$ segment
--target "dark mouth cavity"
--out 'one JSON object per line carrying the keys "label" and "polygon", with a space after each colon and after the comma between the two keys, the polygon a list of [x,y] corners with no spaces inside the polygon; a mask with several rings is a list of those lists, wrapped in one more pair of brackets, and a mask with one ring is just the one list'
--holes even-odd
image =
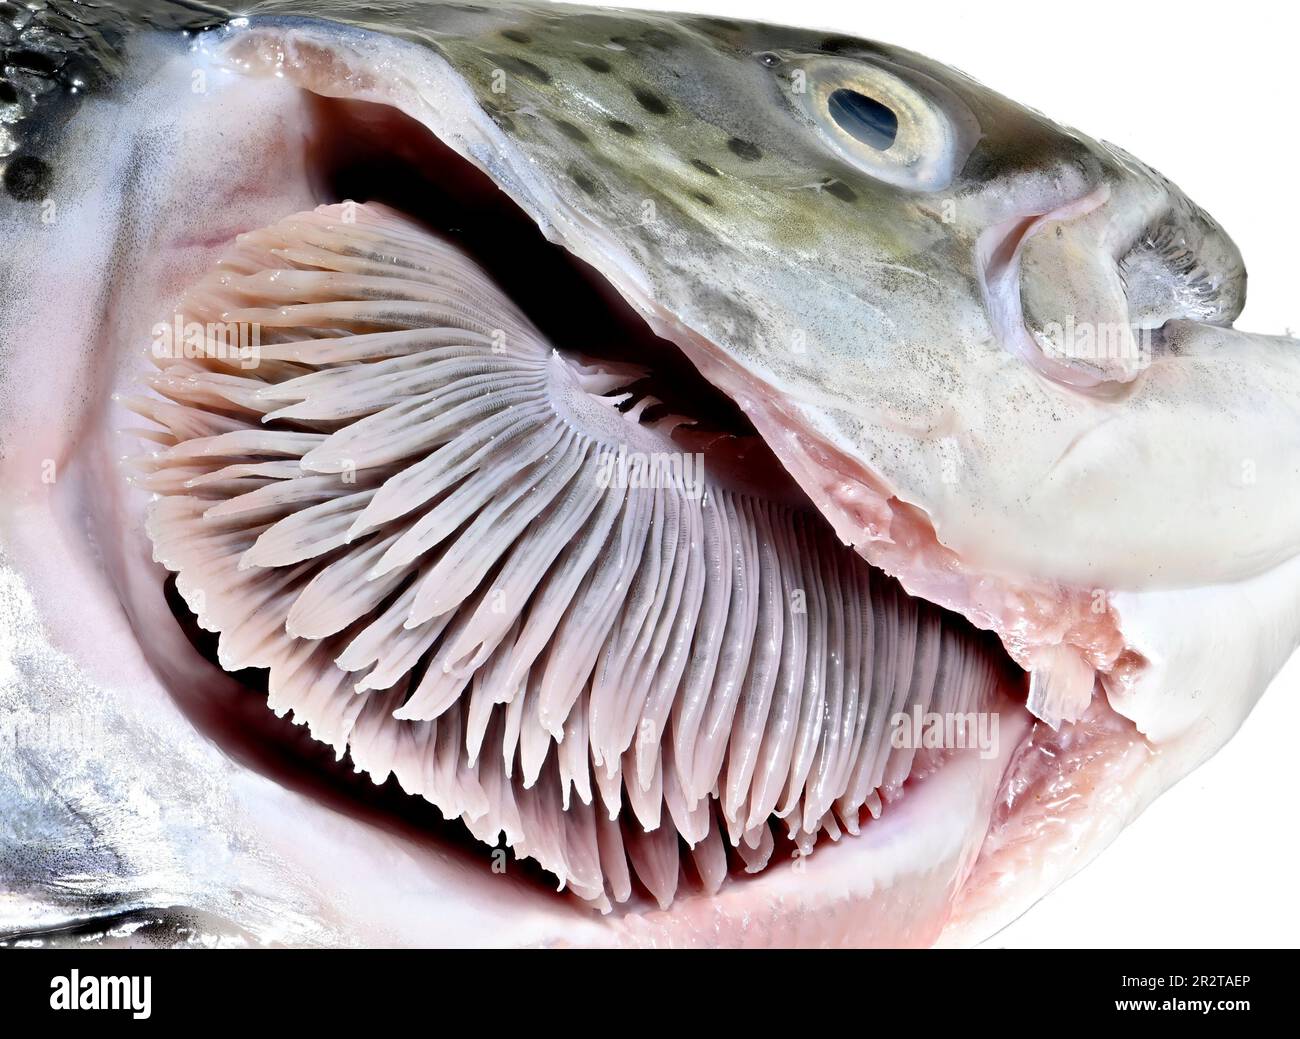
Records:
{"label": "dark mouth cavity", "polygon": [[[322,203],[351,199],[383,203],[433,229],[471,257],[553,344],[577,355],[637,365],[649,370],[646,380],[628,386],[636,399],[650,392],[663,403],[645,411],[647,421],[669,412],[689,415],[707,429],[728,433],[763,449],[754,427],[736,404],[706,381],[674,344],[656,335],[642,318],[604,278],[562,246],[545,239],[533,221],[490,178],[409,117],[386,105],[309,95],[322,133],[309,143],[310,165],[317,172],[316,195]],[[780,465],[768,452],[761,464],[779,472]]]}

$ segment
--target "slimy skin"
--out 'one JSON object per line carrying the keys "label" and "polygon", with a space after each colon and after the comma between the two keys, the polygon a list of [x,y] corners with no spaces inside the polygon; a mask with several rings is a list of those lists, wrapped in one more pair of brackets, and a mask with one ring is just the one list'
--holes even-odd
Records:
{"label": "slimy skin", "polygon": [[[1300,639],[1300,364],[1292,340],[1235,330],[1245,297],[1245,265],[1217,223],[1161,174],[946,67],[888,44],[756,23],[542,4],[386,4],[382,21],[362,21],[331,2],[273,0],[231,18],[166,3],[86,16],[102,47],[52,42],[49,70],[20,81],[0,224],[0,704],[26,737],[0,768],[1,930],[29,934],[178,906],[185,928],[224,943],[928,945],[985,939],[1093,856],[1164,790],[1230,737]],[[424,178],[412,196],[495,191],[538,236],[526,258],[564,255],[647,330],[644,341],[595,342],[594,294],[566,314],[572,340],[556,341],[554,317],[567,303],[510,296],[516,223],[501,222],[489,273],[465,274],[494,235],[471,227],[478,209],[427,228],[364,199],[360,226],[442,256],[422,277],[448,317],[436,328],[479,329],[478,365],[459,398],[518,408],[564,399],[565,444],[701,445],[713,486],[795,503],[815,534],[743,529],[770,562],[799,561],[843,597],[883,580],[948,639],[991,633],[961,702],[1001,718],[999,748],[913,760],[863,786],[850,812],[848,751],[812,751],[849,710],[839,669],[859,648],[803,667],[811,646],[851,643],[792,613],[743,637],[757,648],[806,623],[797,655],[805,697],[756,694],[750,677],[715,735],[734,755],[709,774],[680,763],[698,747],[677,737],[692,672],[682,661],[710,644],[702,525],[682,535],[681,576],[640,642],[630,620],[607,656],[646,664],[636,680],[551,693],[505,779],[529,788],[545,768],[564,774],[566,803],[515,826],[480,812],[476,783],[445,778],[467,761],[476,769],[470,692],[371,698],[368,715],[350,690],[312,716],[362,654],[321,658],[319,681],[278,683],[268,644],[235,654],[233,630],[253,618],[240,581],[286,579],[317,539],[336,580],[270,600],[266,637],[289,646],[335,637],[398,594],[396,567],[420,565],[437,540],[410,535],[395,554],[348,555],[374,532],[392,548],[416,500],[408,481],[334,528],[256,510],[239,553],[209,554],[212,524],[272,499],[318,505],[366,494],[443,443],[367,415],[420,415],[423,367],[464,344],[440,341],[427,356],[377,353],[391,379],[342,390],[336,362],[284,344],[376,332],[354,308],[375,286],[313,257],[289,217],[354,255],[351,198],[336,183],[350,168],[378,169],[369,187],[399,166]],[[615,396],[653,333],[718,390],[764,443],[746,459]],[[264,369],[202,356],[171,370],[149,356],[150,330],[192,309],[206,320],[256,321],[270,331]],[[469,551],[392,619],[391,638],[440,617],[511,643],[464,604],[486,595],[495,571]],[[271,667],[270,703],[380,782],[381,795],[329,765],[232,672]],[[632,870],[575,818],[599,803],[649,837]],[[427,800],[485,844],[512,846],[511,869],[490,870],[480,848],[449,846]],[[186,640],[163,591],[168,569],[197,626],[226,640],[207,660]],[[494,330],[530,341],[529,375],[492,361]],[[434,750],[437,719],[463,719],[469,758]],[[903,705],[863,684],[861,732]],[[468,635],[434,660],[449,673],[489,652]],[[544,651],[572,661],[571,599]],[[516,863],[531,855],[569,893],[553,897]],[[595,754],[560,761],[573,720]],[[588,530],[577,501],[544,513]],[[383,434],[350,439],[338,424],[369,422]],[[607,529],[631,529],[624,506],[610,503]],[[259,435],[321,438],[287,451]],[[807,848],[776,841],[802,819]],[[619,361],[590,361],[588,352],[620,348]]]}

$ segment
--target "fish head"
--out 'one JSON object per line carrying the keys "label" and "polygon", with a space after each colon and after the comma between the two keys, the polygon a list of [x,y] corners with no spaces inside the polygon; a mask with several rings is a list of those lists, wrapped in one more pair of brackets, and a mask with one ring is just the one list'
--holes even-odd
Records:
{"label": "fish head", "polygon": [[[721,19],[521,3],[392,5],[379,25],[318,4],[264,3],[243,17],[195,22],[187,35],[143,22],[123,47],[131,62],[42,146],[34,135],[10,160],[8,229],[39,261],[6,274],[13,289],[1,322],[9,355],[21,361],[98,336],[104,356],[49,374],[43,386],[6,379],[8,471],[25,493],[6,519],[11,627],[24,634],[6,700],[24,713],[110,720],[97,750],[57,758],[42,744],[12,766],[8,794],[37,828],[65,834],[105,812],[105,792],[129,786],[152,826],[128,828],[93,860],[123,910],[186,904],[229,941],[576,944],[808,942],[916,944],[980,941],[1082,866],[1161,792],[1228,740],[1299,639],[1295,445],[1300,377],[1289,340],[1233,330],[1244,302],[1245,268],[1228,235],[1169,181],[1117,147],[1093,140],[920,55],[868,40]],[[758,764],[740,754],[703,794],[727,805],[731,856],[756,875],[677,894],[676,843],[628,852],[645,889],[620,896],[604,830],[590,840],[606,875],[549,847],[524,821],[513,842],[582,895],[552,898],[433,838],[410,792],[355,793],[301,736],[225,673],[240,671],[230,650],[195,654],[228,582],[203,585],[200,560],[113,464],[126,409],[108,396],[141,384],[147,331],[185,300],[237,319],[253,286],[297,284],[268,259],[326,247],[355,258],[359,233],[391,263],[418,232],[383,208],[349,209],[355,195],[394,207],[464,248],[510,297],[473,297],[513,336],[609,361],[546,376],[608,391],[630,362],[675,373],[656,393],[686,410],[715,390],[726,433],[689,441],[742,486],[813,507],[843,575],[864,560],[913,625],[996,636],[999,741],[898,776],[866,825],[813,815],[810,846],[774,855],[764,822],[730,810],[740,768],[760,774],[779,750],[792,776],[822,726],[771,692],[807,725],[771,726]],[[358,769],[427,798],[490,845],[497,828],[402,759],[390,717],[430,721],[407,701],[373,697],[375,717],[333,741]],[[613,824],[652,833],[669,814],[693,852],[718,834],[654,784],[681,764],[637,760],[639,791]],[[230,412],[186,383],[151,383],[155,391],[207,413],[201,422],[146,404],[164,453],[226,430]],[[16,874],[38,920],[69,908],[48,894],[61,866],[51,858]],[[270,682],[271,705],[324,731],[310,697],[333,673],[327,665],[298,701]],[[91,803],[76,814],[24,792],[39,769]],[[308,327],[261,306],[275,363],[307,363],[277,349]],[[93,554],[57,542],[58,564],[42,566],[50,526],[96,531]],[[307,395],[289,406],[287,433],[319,436]],[[191,501],[186,490],[150,462],[146,491]],[[799,541],[759,522],[754,559]],[[328,453],[302,457],[307,480],[348,468]],[[741,731],[759,699],[754,678],[731,706]],[[584,827],[576,791],[555,826]],[[876,628],[877,649],[899,637],[893,613]],[[806,629],[834,623],[854,627],[824,604]],[[152,558],[181,575],[169,600]],[[256,371],[270,383],[329,373]],[[42,224],[32,207],[56,199],[59,219]],[[72,474],[40,486],[47,459]],[[197,868],[178,848],[214,849]],[[89,158],[123,179],[86,175]],[[427,727],[418,746],[443,763]]]}

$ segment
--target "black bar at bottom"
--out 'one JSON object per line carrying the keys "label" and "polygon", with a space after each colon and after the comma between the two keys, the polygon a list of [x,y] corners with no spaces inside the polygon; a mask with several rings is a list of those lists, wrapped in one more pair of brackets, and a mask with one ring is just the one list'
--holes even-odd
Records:
{"label": "black bar at bottom", "polygon": [[765,1027],[867,1028],[861,1015],[887,1011],[896,1024],[951,1024],[1047,1028],[1101,1021],[1168,1019],[1220,1022],[1264,1012],[1272,1018],[1290,1014],[1295,996],[1288,956],[1266,951],[1059,951],[676,953],[529,952],[261,950],[256,951],[11,949],[0,961],[0,991],[7,1034],[19,1035],[22,1024],[98,1025],[111,1018],[134,1027],[174,1024],[368,1028],[416,1024],[436,1032],[481,1024],[529,1029],[559,1027],[584,1033],[612,1031],[644,1016],[695,1027],[709,1010],[732,1027],[756,1016]]}

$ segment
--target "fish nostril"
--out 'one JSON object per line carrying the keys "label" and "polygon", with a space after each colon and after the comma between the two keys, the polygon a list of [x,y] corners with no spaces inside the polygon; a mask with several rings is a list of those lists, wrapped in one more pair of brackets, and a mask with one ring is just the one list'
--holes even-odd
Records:
{"label": "fish nostril", "polygon": [[1245,271],[1235,246],[1216,228],[1185,226],[1175,220],[1165,219],[1147,226],[1118,261],[1118,269],[1126,291],[1132,321],[1143,327],[1158,327],[1172,319],[1185,319],[1217,324],[1230,324],[1244,307]]}
{"label": "fish nostril", "polygon": [[892,109],[875,99],[851,89],[843,88],[832,91],[827,102],[830,114],[840,128],[860,142],[882,151],[888,150],[896,141],[898,130],[898,116]]}

